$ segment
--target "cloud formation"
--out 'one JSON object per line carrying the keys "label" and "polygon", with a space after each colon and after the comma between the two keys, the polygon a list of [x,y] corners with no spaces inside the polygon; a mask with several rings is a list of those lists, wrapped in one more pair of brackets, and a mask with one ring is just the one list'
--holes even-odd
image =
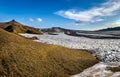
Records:
{"label": "cloud formation", "polygon": [[98,7],[93,7],[90,9],[82,11],[76,11],[76,9],[68,10],[67,11],[61,10],[54,13],[58,15],[59,15],[65,18],[72,19],[76,21],[85,22],[90,22],[91,23],[103,21],[105,17],[113,16],[117,14],[115,12],[119,10],[120,10],[120,0],[108,0],[107,2],[103,3]]}
{"label": "cloud formation", "polygon": [[37,19],[38,22],[42,22],[42,19],[41,18],[37,18]]}
{"label": "cloud formation", "polygon": [[42,19],[40,18],[32,19],[34,18],[29,18],[29,21],[32,22],[37,21],[38,22],[42,22]]}

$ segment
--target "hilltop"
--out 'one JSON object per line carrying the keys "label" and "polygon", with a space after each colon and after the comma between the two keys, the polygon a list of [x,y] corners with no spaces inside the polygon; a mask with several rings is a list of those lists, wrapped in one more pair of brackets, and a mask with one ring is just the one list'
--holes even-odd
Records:
{"label": "hilltop", "polygon": [[15,20],[11,20],[13,21],[5,22],[1,22],[0,24],[0,28],[1,28],[9,32],[16,33],[27,33],[38,34],[42,34],[42,30],[41,32],[40,29],[35,28],[24,25],[20,23]]}
{"label": "hilltop", "polygon": [[82,72],[85,69],[97,63],[97,61],[95,57],[91,54],[83,50],[79,50],[71,49],[56,45],[45,44],[32,41],[28,39],[22,37],[13,33],[8,32],[2,29],[0,29],[0,76],[3,77],[68,77],[75,74]]}

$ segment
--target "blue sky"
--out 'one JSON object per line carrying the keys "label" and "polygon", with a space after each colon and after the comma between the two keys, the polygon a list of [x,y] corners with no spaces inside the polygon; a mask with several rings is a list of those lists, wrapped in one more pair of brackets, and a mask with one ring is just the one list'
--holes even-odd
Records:
{"label": "blue sky", "polygon": [[62,27],[72,29],[76,29],[81,30],[79,29],[86,30],[91,30],[103,28],[118,26],[120,26],[120,4],[120,0],[1,0],[0,3],[0,21],[2,22],[9,21],[13,19],[14,19],[24,24],[31,26],[40,28],[57,27]]}

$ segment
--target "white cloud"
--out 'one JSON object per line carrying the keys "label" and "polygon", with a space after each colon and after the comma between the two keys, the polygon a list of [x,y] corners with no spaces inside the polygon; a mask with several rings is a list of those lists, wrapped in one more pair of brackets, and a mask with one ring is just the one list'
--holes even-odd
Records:
{"label": "white cloud", "polygon": [[117,13],[114,13],[119,10],[120,10],[120,0],[108,0],[108,1],[100,5],[100,7],[93,7],[90,9],[83,11],[77,11],[79,12],[75,11],[75,9],[64,11],[65,10],[61,10],[57,12],[54,13],[56,14],[66,18],[71,19],[82,22],[90,22],[94,23],[95,22],[99,22],[104,20],[104,17],[113,16]]}
{"label": "white cloud", "polygon": [[111,23],[108,23],[102,26],[95,28],[91,29],[94,30],[98,30],[107,28],[120,27],[120,19],[118,20],[117,20]]}
{"label": "white cloud", "polygon": [[99,21],[97,22],[102,21],[105,19],[96,19],[96,21]]}
{"label": "white cloud", "polygon": [[35,20],[33,18],[29,18],[29,21],[32,22]]}
{"label": "white cloud", "polygon": [[42,19],[41,18],[37,18],[37,19],[38,22],[42,22]]}

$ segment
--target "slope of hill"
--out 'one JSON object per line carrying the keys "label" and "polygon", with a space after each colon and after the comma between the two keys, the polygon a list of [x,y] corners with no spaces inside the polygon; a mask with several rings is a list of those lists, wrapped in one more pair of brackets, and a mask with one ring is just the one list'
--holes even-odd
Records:
{"label": "slope of hill", "polygon": [[89,53],[84,51],[76,50],[63,47],[55,45],[52,45],[40,43],[34,42],[28,39],[26,39],[17,35],[13,33],[8,32],[4,30],[0,29],[0,77],[68,77],[71,75],[73,75],[81,72],[85,69],[97,63],[97,61],[95,57]]}
{"label": "slope of hill", "polygon": [[0,23],[0,28],[1,28],[9,32],[18,33],[27,33],[38,34],[42,34],[42,33],[39,29],[27,26],[24,25],[14,20],[13,20],[9,22],[6,22]]}

